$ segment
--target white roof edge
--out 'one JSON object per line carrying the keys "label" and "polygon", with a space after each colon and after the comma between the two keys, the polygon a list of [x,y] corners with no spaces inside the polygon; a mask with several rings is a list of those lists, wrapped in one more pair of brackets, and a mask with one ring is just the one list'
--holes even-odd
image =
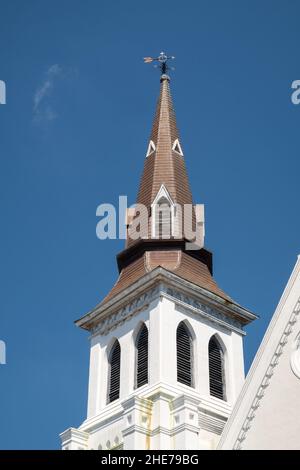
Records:
{"label": "white roof edge", "polygon": [[227,422],[222,433],[217,449],[232,449],[237,439],[257,391],[258,388],[267,368],[265,364],[262,364],[262,360],[267,353],[266,349],[276,327],[279,319],[281,318],[281,314],[287,300],[291,293],[296,281],[300,279],[300,255],[298,255],[296,263],[277,306],[257,352],[255,356],[243,386],[230,417]]}

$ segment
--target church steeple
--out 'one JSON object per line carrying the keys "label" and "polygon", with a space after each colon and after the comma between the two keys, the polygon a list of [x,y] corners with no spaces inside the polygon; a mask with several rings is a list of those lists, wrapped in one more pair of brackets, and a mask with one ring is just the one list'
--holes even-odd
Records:
{"label": "church steeple", "polygon": [[176,120],[170,89],[170,79],[168,75],[162,74],[161,79],[160,92],[146,156],[143,173],[137,198],[137,202],[150,208],[161,186],[164,185],[168,191],[173,201],[183,206],[185,204],[192,204],[192,196],[190,188]]}
{"label": "church steeple", "polygon": [[[220,289],[212,275],[212,254],[204,248],[191,249],[185,232],[178,236],[177,225],[180,206],[193,204],[186,171],[183,154],[170,93],[167,60],[162,54],[157,58],[162,72],[160,93],[137,200],[140,205],[128,219],[128,233],[137,221],[139,209],[147,208],[146,227],[151,229],[147,237],[128,238],[126,247],[117,257],[119,276],[116,283],[103,301],[76,322],[78,326],[90,331],[91,346],[88,409],[87,418],[78,429],[70,428],[61,435],[63,449],[122,449],[126,450],[145,449],[211,449],[216,447],[221,432],[243,383],[243,326],[255,319],[255,315],[237,304]],[[158,227],[156,216],[162,204],[171,209],[171,236],[167,238],[163,229],[168,220],[166,208],[158,217]]]}

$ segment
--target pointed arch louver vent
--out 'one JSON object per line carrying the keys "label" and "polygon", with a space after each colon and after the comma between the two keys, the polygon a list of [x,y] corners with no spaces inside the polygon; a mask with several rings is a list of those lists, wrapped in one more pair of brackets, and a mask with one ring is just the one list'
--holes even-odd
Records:
{"label": "pointed arch louver vent", "polygon": [[143,324],[138,334],[136,342],[136,352],[137,356],[136,361],[136,388],[140,387],[143,385],[148,383],[148,330],[145,324]]}
{"label": "pointed arch louver vent", "polygon": [[212,337],[209,342],[209,373],[210,395],[225,401],[225,391],[224,368],[224,354],[222,349],[218,341],[215,337]]}
{"label": "pointed arch louver vent", "polygon": [[189,331],[186,325],[182,321],[177,328],[176,340],[177,348],[177,381],[186,385],[192,386],[192,339]]}
{"label": "pointed arch louver vent", "polygon": [[111,350],[109,358],[109,374],[108,403],[109,403],[119,398],[120,392],[120,366],[121,352],[120,345],[118,340],[116,340]]}
{"label": "pointed arch louver vent", "polygon": [[163,196],[159,201],[157,205],[155,213],[156,217],[155,224],[155,233],[159,239],[170,239],[172,234],[172,210],[169,201]]}

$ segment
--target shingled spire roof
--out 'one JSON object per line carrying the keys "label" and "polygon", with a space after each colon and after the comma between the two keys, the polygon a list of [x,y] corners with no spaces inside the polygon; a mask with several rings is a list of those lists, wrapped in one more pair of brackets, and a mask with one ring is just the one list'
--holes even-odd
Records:
{"label": "shingled spire roof", "polygon": [[187,204],[192,204],[192,196],[186,171],[184,158],[182,152],[170,90],[168,75],[161,75],[161,81],[160,92],[159,96],[148,149],[148,153],[146,158],[138,195],[137,202],[144,205],[149,208],[162,185],[165,186],[174,202],[182,205]]}
{"label": "shingled spire roof", "polygon": [[118,254],[117,258],[120,275],[115,285],[102,303],[105,303],[155,269],[161,267],[183,279],[203,288],[221,297],[227,301],[232,302],[229,296],[220,289],[212,276],[212,253],[204,248],[190,251],[186,249],[186,242],[185,238],[154,239],[151,229],[151,221],[152,217],[151,208],[154,201],[162,186],[166,189],[173,203],[181,204],[182,209],[185,204],[192,204],[192,196],[190,188],[176,122],[175,114],[171,97],[168,75],[162,74],[160,81],[160,91],[142,176],[137,199],[137,203],[142,204],[148,208],[149,239],[140,238],[136,240],[128,237],[125,250]]}

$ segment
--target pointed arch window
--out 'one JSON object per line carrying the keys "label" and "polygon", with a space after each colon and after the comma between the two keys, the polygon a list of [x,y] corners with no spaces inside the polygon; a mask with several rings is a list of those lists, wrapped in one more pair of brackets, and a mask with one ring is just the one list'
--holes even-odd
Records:
{"label": "pointed arch window", "polygon": [[210,395],[222,400],[226,400],[225,393],[225,384],[224,361],[224,353],[222,348],[217,338],[214,335],[209,342],[209,377]]}
{"label": "pointed arch window", "polygon": [[120,395],[120,367],[121,351],[120,344],[118,340],[116,340],[113,345],[110,352],[109,357],[109,367],[108,390],[108,404],[118,399]]}
{"label": "pointed arch window", "polygon": [[144,323],[141,327],[136,339],[136,379],[135,381],[136,385],[136,389],[148,383],[148,328]]}
{"label": "pointed arch window", "polygon": [[193,386],[193,379],[192,372],[193,364],[192,366],[193,356],[193,341],[189,330],[183,321],[177,327],[176,337],[177,355],[177,381],[184,384],[189,386]]}
{"label": "pointed arch window", "polygon": [[162,184],[151,206],[152,232],[152,237],[162,239],[169,239],[173,237],[174,226],[174,216],[175,206],[168,191],[164,185]]}

